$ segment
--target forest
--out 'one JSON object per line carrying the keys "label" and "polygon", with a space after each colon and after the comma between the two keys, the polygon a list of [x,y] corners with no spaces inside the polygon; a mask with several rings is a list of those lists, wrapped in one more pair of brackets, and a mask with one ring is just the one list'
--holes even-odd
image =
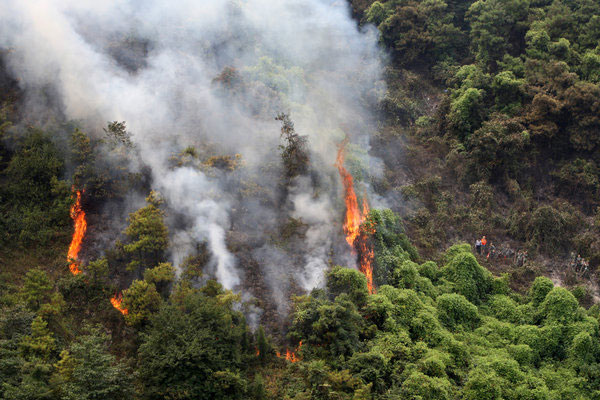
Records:
{"label": "forest", "polygon": [[55,0],[35,3],[7,0],[0,15],[0,400],[190,399],[381,400],[579,400],[600,398],[600,1],[594,0],[229,0],[153,2]]}

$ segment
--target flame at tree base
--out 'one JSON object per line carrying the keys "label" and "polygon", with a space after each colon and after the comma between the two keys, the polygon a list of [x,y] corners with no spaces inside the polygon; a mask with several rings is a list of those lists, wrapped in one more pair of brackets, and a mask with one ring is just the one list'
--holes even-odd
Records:
{"label": "flame at tree base", "polygon": [[367,279],[367,286],[370,294],[374,293],[372,262],[374,257],[374,252],[368,236],[374,232],[361,227],[369,212],[369,208],[365,199],[363,199],[362,206],[362,211],[359,207],[353,183],[353,176],[344,168],[345,146],[348,140],[344,140],[339,147],[336,159],[336,166],[341,177],[344,188],[344,197],[346,208],[346,212],[343,227],[347,242],[351,247],[353,252],[358,251],[358,258],[360,271],[364,274]]}
{"label": "flame at tree base", "polygon": [[76,275],[82,272],[79,268],[80,262],[79,264],[78,256],[87,228],[87,224],[84,211],[81,206],[81,193],[83,192],[73,189],[76,195],[76,200],[70,210],[70,215],[74,222],[74,233],[68,251],[67,260],[69,263],[69,268],[72,274]]}

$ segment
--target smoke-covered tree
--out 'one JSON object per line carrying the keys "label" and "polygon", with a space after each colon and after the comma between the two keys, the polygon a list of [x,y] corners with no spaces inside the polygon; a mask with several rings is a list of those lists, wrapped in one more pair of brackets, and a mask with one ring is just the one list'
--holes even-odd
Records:
{"label": "smoke-covered tree", "polygon": [[107,124],[107,127],[103,129],[108,140],[112,148],[114,148],[121,145],[130,150],[133,146],[131,139],[131,134],[127,130],[125,121],[112,121]]}
{"label": "smoke-covered tree", "polygon": [[280,113],[275,119],[282,123],[281,132],[281,136],[284,140],[284,144],[279,146],[286,176],[289,179],[307,173],[310,160],[307,145],[307,137],[297,134],[295,130],[294,125],[288,114]]}

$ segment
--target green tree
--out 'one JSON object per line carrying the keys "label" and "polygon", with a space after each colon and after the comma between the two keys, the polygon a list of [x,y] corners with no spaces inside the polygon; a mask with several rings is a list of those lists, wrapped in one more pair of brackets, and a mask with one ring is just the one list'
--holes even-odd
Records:
{"label": "green tree", "polygon": [[[165,303],[159,312],[151,318],[148,331],[143,335],[138,354],[139,372],[145,398],[152,399],[174,398],[181,399],[228,399],[240,397],[240,387],[245,385],[237,373],[240,369],[242,345],[245,329],[243,315],[233,310],[231,302],[223,300],[223,293],[212,296],[195,292],[189,292],[178,305]],[[234,392],[226,391],[227,386]]]}
{"label": "green tree", "polygon": [[453,294],[444,294],[438,297],[437,304],[438,313],[440,321],[450,328],[454,329],[460,326],[470,329],[475,328],[480,319],[478,313],[477,307],[471,303],[463,296],[459,294],[451,293]]}
{"label": "green tree", "polygon": [[492,69],[496,69],[496,63],[501,60],[504,54],[518,54],[522,51],[521,47],[528,28],[528,22],[529,0],[478,0],[471,5],[467,13],[467,18],[470,23],[471,31],[471,41],[474,51],[477,60]]}
{"label": "green tree", "polygon": [[146,199],[147,205],[133,213],[128,218],[129,225],[124,232],[128,238],[129,242],[123,246],[125,253],[131,257],[132,261],[129,263],[128,268],[134,270],[140,268],[152,267],[164,260],[164,253],[168,246],[168,231],[163,219],[165,214],[160,208],[162,201],[156,192],[151,192]]}
{"label": "green tree", "polygon": [[554,287],[553,281],[546,277],[540,276],[536,277],[529,290],[529,295],[532,301],[534,306],[537,306],[543,302],[546,296]]}
{"label": "green tree", "polygon": [[385,358],[380,354],[374,351],[367,353],[357,353],[352,356],[348,362],[350,369],[354,376],[359,377],[364,383],[371,384],[372,389],[377,393],[381,393],[385,390],[387,377],[387,365]]}
{"label": "green tree", "polygon": [[258,356],[260,361],[263,365],[272,359],[273,353],[273,347],[269,342],[266,336],[264,329],[261,324],[258,329],[257,336],[257,344]]}
{"label": "green tree", "polygon": [[20,344],[20,348],[23,355],[26,359],[31,358],[37,358],[48,362],[52,357],[56,349],[56,341],[52,333],[47,329],[47,322],[38,316],[33,321],[31,325],[31,334],[23,338]]}
{"label": "green tree", "polygon": [[16,142],[16,150],[1,175],[0,191],[0,228],[3,233],[1,241],[17,242],[21,245],[36,244],[45,244],[58,232],[63,232],[70,222],[69,213],[69,206],[71,202],[69,185],[58,179],[64,174],[64,159],[48,135],[41,131],[32,129],[21,139]]}
{"label": "green tree", "polygon": [[124,316],[127,324],[138,327],[142,326],[147,322],[151,315],[159,309],[161,302],[161,298],[154,284],[139,280],[135,280],[123,293],[123,297],[122,308],[129,310]]}
{"label": "green tree", "polygon": [[76,342],[72,343],[68,351],[61,352],[61,357],[57,364],[57,372],[54,380],[59,385],[58,390],[61,399],[67,400],[76,399],[86,400],[119,399],[131,398],[133,394],[133,387],[130,373],[121,362],[118,362],[114,356],[108,352],[109,337],[94,328],[89,334],[79,337]]}
{"label": "green tree", "polygon": [[333,300],[342,293],[346,293],[358,308],[365,305],[369,294],[367,288],[367,282],[365,276],[357,270],[336,266],[327,273],[327,289],[331,299]]}
{"label": "green tree", "polygon": [[360,346],[360,335],[364,322],[356,307],[347,294],[341,294],[332,302],[310,296],[304,296],[296,299],[289,336],[295,341],[303,340],[303,344],[314,346],[321,356],[329,358],[350,357]]}
{"label": "green tree", "polygon": [[256,374],[252,383],[249,388],[249,395],[252,400],[268,400],[267,393],[265,386],[264,380],[261,374]]}
{"label": "green tree", "polygon": [[562,324],[566,324],[573,321],[577,318],[577,311],[579,307],[579,303],[572,293],[566,289],[559,287],[555,287],[547,294],[540,307],[543,314],[548,322],[557,322]]}
{"label": "green tree", "polygon": [[401,394],[402,398],[411,399],[436,400],[448,400],[452,399],[452,391],[450,383],[444,378],[429,377],[420,372],[415,371],[411,373],[403,383],[401,389]]}
{"label": "green tree", "polygon": [[450,282],[454,283],[456,291],[464,296],[471,302],[477,304],[484,300],[490,291],[492,282],[492,275],[485,269],[479,265],[474,255],[470,252],[462,252],[455,255],[444,267],[442,273]]}
{"label": "green tree", "polygon": [[42,304],[50,300],[50,296],[53,289],[53,285],[45,271],[38,269],[32,269],[27,272],[21,291],[21,294],[24,300],[30,309],[34,311],[38,310]]}
{"label": "green tree", "polygon": [[144,280],[149,283],[154,284],[157,289],[159,293],[163,294],[163,296],[167,297],[169,292],[169,288],[175,279],[175,271],[171,263],[164,262],[160,264],[153,268],[146,269],[144,272]]}
{"label": "green tree", "polygon": [[90,262],[82,268],[86,275],[93,283],[98,284],[105,283],[108,278],[109,274],[109,266],[107,258],[104,257]]}

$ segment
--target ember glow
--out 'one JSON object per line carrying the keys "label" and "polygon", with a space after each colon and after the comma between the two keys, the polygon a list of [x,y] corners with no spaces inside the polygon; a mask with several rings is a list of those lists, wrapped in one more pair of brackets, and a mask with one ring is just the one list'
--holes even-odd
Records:
{"label": "ember glow", "polygon": [[114,308],[121,312],[124,316],[128,314],[128,309],[122,307],[123,296],[120,292],[119,294],[115,294],[110,300],[110,301]]}
{"label": "ember glow", "polygon": [[74,231],[71,243],[68,251],[67,260],[69,263],[69,268],[72,274],[76,275],[82,272],[79,268],[80,263],[78,259],[78,255],[87,229],[87,224],[84,211],[81,206],[81,195],[82,191],[76,191],[73,189],[76,195],[76,200],[72,207],[71,206],[70,215],[74,222]]}
{"label": "ember glow", "polygon": [[374,256],[374,251],[368,240],[368,235],[372,233],[363,228],[361,231],[361,225],[366,219],[369,212],[369,207],[365,198],[363,199],[362,206],[362,211],[359,207],[354,187],[352,175],[344,167],[346,139],[340,146],[337,154],[336,163],[344,188],[344,197],[346,210],[343,227],[346,236],[346,240],[354,252],[358,251],[358,255],[360,270],[367,278],[367,282],[368,290],[370,294],[374,293],[372,263]]}

